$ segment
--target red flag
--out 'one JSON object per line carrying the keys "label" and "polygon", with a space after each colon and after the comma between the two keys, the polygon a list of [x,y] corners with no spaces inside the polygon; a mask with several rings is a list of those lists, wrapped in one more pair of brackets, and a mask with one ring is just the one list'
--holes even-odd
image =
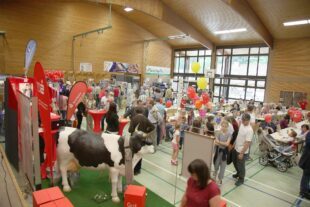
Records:
{"label": "red flag", "polygon": [[80,103],[87,92],[88,90],[87,84],[85,82],[81,81],[77,82],[76,82],[72,87],[70,91],[69,97],[68,99],[67,120],[71,120],[70,119],[74,113],[76,108],[77,108],[78,104]]}
{"label": "red flag", "polygon": [[51,121],[50,117],[51,107],[51,99],[49,91],[49,88],[45,77],[44,70],[42,66],[39,62],[36,62],[34,70],[34,91],[35,95],[38,97],[38,107],[41,120],[43,126],[44,134],[45,147],[47,156],[46,157],[46,161],[52,172],[53,162],[53,143],[51,129]]}

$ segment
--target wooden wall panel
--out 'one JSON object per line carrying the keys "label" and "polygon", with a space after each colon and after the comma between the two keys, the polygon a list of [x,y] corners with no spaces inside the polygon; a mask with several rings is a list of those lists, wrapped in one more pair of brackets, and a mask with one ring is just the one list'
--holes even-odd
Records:
{"label": "wooden wall panel", "polygon": [[280,91],[293,91],[304,92],[308,93],[308,101],[310,104],[310,42],[310,38],[300,38],[302,39],[275,40],[274,44],[274,48],[270,54],[270,66],[268,74],[268,79],[266,93],[266,100],[269,102],[279,102],[280,95]]}
{"label": "wooden wall panel", "polygon": [[[34,59],[40,61],[46,69],[56,69],[72,71],[72,46],[72,36],[76,34],[103,27],[108,24],[108,6],[89,2],[25,2],[21,3],[0,1],[0,30],[7,31],[6,38],[6,44],[2,51],[5,55],[5,61],[4,72],[11,74],[22,74],[22,70],[24,63],[24,52],[27,41],[32,38],[37,40],[38,46]],[[75,45],[75,71],[79,71],[79,66],[80,62],[88,62],[93,64],[93,71],[96,77],[103,77],[103,64],[106,60],[132,63],[136,63],[142,66],[143,60],[143,40],[154,38],[154,35],[117,13],[112,11],[112,29],[107,30],[102,34],[93,33],[83,38],[77,38]],[[171,48],[167,43],[156,42],[159,46],[154,47],[154,52],[158,55],[147,58],[152,62],[154,57],[163,60],[161,64],[167,67],[171,65],[171,56],[165,58],[164,56],[171,53]],[[32,63],[30,73],[32,73],[34,63]]]}

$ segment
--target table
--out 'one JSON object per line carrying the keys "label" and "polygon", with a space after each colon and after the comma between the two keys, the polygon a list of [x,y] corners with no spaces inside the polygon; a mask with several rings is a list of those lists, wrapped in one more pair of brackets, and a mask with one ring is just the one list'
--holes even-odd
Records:
{"label": "table", "polygon": [[123,131],[124,127],[131,121],[128,119],[120,119],[119,122],[119,135],[122,136],[123,135]]}
{"label": "table", "polygon": [[92,117],[94,121],[94,126],[93,130],[96,134],[97,133],[101,132],[101,127],[100,125],[102,117],[108,112],[105,110],[89,110],[88,112]]}

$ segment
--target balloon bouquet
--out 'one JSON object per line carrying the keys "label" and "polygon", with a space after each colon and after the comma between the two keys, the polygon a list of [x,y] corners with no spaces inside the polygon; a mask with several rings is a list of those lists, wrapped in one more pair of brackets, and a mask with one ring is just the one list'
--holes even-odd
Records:
{"label": "balloon bouquet", "polygon": [[[200,97],[198,96],[194,87],[190,86],[187,90],[187,97],[192,100],[193,104],[198,111],[199,109],[199,115],[203,118],[205,118],[206,114],[206,112],[205,108],[207,108],[209,110],[213,109],[212,108],[212,103],[210,102],[210,98],[207,92],[202,92]],[[197,80],[197,83],[198,89],[202,90],[206,90],[207,88],[208,82],[207,78],[203,77],[199,77]],[[200,68],[200,63],[196,62],[195,62],[191,64],[191,68],[192,70],[195,74],[199,72]]]}

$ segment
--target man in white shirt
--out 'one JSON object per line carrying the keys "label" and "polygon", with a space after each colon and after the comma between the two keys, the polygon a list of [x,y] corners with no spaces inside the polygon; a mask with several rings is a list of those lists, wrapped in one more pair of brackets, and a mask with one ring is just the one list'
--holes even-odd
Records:
{"label": "man in white shirt", "polygon": [[242,122],[239,128],[239,131],[236,139],[232,157],[234,166],[237,172],[237,173],[233,175],[233,179],[234,178],[238,179],[235,184],[236,186],[240,186],[244,183],[245,173],[245,160],[249,153],[249,147],[251,143],[253,137],[253,133],[254,133],[251,125],[250,124],[251,117],[248,113],[244,113],[242,117]]}

